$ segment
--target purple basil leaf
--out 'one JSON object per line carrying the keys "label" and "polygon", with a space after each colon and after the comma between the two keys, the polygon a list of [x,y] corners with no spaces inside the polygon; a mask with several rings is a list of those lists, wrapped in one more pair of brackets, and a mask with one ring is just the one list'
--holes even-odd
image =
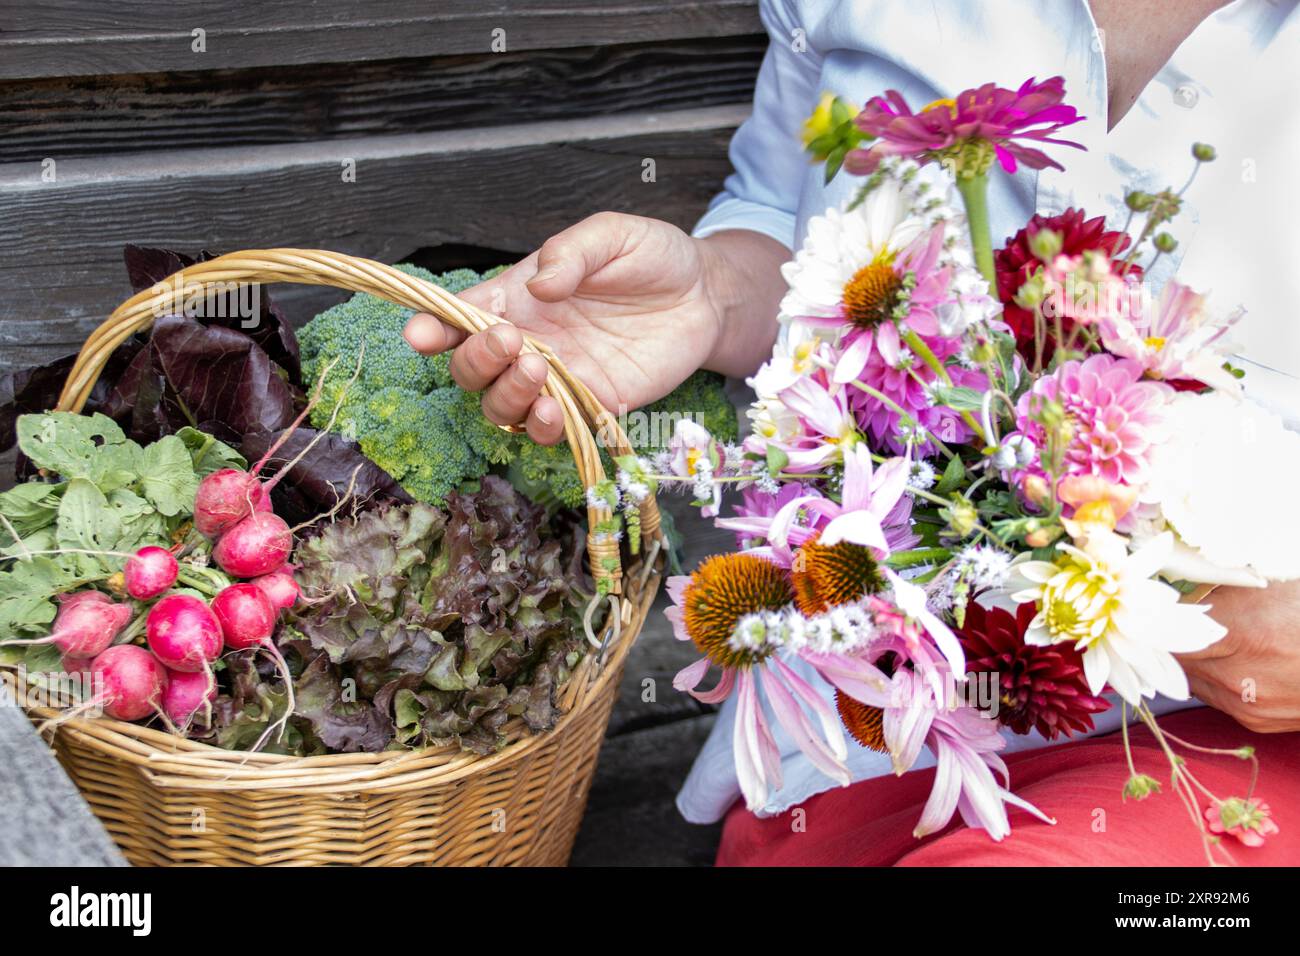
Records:
{"label": "purple basil leaf", "polygon": [[[250,304],[246,288],[222,294],[211,294],[203,301],[201,314],[192,316],[206,326],[230,328],[247,335],[266,351],[270,358],[287,372],[290,383],[301,385],[301,370],[297,340],[286,317],[272,299],[266,285],[257,284],[255,297]],[[196,258],[175,251],[131,245],[123,247],[129,282],[137,293],[152,288],[180,269],[215,258],[217,254],[202,250]]]}
{"label": "purple basil leaf", "polygon": [[196,321],[179,316],[164,316],[155,322],[151,345],[154,364],[166,382],[168,400],[176,404],[175,412],[169,409],[170,420],[179,412],[190,425],[216,421],[238,436],[257,429],[276,430],[287,426],[295,416],[294,394],[266,353],[246,335],[224,327],[205,327]]}

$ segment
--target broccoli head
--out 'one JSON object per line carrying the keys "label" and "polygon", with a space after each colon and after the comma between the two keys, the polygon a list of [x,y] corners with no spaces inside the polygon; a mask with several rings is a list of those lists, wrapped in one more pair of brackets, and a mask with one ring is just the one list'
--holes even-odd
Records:
{"label": "broccoli head", "polygon": [[[363,452],[420,501],[441,505],[449,492],[478,479],[490,470],[504,471],[522,492],[546,507],[580,507],[586,496],[567,444],[546,447],[496,427],[482,416],[479,394],[464,392],[451,381],[448,355],[427,358],[411,350],[401,335],[412,311],[367,294],[359,294],[313,318],[298,334],[305,380],[312,384],[330,361],[338,360],[327,377],[321,401],[311,415],[313,425],[324,428],[355,370],[363,341],[366,349],[360,371],[343,400],[337,427],[344,435],[357,439]],[[651,453],[667,445],[677,418],[691,416],[722,441],[735,441],[738,432],[736,411],[725,391],[722,376],[698,371],[668,396],[641,410],[647,414],[628,420],[629,439],[638,453]],[[457,293],[499,273],[505,266],[482,274],[464,268],[437,275],[408,264],[396,268]],[[606,472],[612,474],[613,462],[603,453]]]}
{"label": "broccoli head", "polygon": [[387,472],[417,500],[442,505],[448,493],[488,472],[488,462],[459,437],[449,412],[462,393],[456,388],[438,389],[426,394],[396,387],[384,387],[375,392],[363,403],[349,403],[348,432],[353,430],[364,454]]}

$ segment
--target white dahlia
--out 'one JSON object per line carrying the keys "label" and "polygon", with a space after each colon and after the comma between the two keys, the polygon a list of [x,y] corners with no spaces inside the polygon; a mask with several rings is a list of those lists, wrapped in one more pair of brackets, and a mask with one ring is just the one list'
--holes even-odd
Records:
{"label": "white dahlia", "polygon": [[[1253,402],[1219,392],[1197,393],[1181,392],[1165,408],[1169,437],[1148,452],[1149,480],[1142,494],[1142,502],[1159,506],[1162,517],[1200,561],[1229,573],[1249,570],[1266,579],[1283,581],[1300,577],[1300,509],[1295,506],[1294,485],[1300,473],[1300,436],[1286,429],[1280,417]],[[1216,584],[1218,579],[1206,573],[1200,578]]]}
{"label": "white dahlia", "polygon": [[1157,535],[1130,554],[1127,540],[1111,531],[1089,534],[1081,546],[1059,545],[1055,561],[1016,559],[1008,586],[1015,603],[1034,602],[1038,610],[1025,635],[1026,643],[1040,646],[1068,642],[1081,652],[1085,676],[1092,694],[1100,694],[1107,683],[1131,705],[1158,693],[1174,699],[1186,699],[1190,694],[1186,676],[1173,654],[1200,651],[1226,635],[1226,629],[1207,615],[1208,606],[1180,603],[1178,591],[1153,577],[1168,560],[1175,541],[1171,532]]}

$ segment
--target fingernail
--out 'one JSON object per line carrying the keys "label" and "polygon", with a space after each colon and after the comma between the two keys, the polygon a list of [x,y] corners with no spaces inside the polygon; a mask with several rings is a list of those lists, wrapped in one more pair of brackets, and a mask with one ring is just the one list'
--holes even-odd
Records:
{"label": "fingernail", "polygon": [[504,340],[501,333],[494,329],[488,332],[488,349],[495,358],[504,360],[510,358],[512,354],[507,344]]}
{"label": "fingernail", "polygon": [[557,265],[551,265],[539,271],[529,280],[527,284],[535,282],[545,281],[555,277],[559,272],[561,268]]}
{"label": "fingernail", "polygon": [[531,361],[526,362],[522,361],[519,364],[519,371],[530,384],[538,384],[544,380],[546,375],[546,369],[543,367],[539,368],[538,363]]}
{"label": "fingernail", "polygon": [[539,424],[546,425],[550,425],[553,419],[546,413],[539,410],[534,410],[534,416]]}

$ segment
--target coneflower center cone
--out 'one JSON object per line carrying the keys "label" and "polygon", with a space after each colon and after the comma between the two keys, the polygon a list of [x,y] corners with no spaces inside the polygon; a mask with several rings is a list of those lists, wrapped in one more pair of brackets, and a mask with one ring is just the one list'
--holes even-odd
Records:
{"label": "coneflower center cone", "polygon": [[883,590],[886,584],[879,565],[868,548],[845,541],[826,547],[815,537],[804,543],[796,556],[791,573],[795,603],[802,613],[809,616],[823,613],[833,607],[858,601],[865,596]]}
{"label": "coneflower center cone", "polygon": [[866,748],[882,753],[888,753],[889,749],[885,741],[883,729],[883,712],[881,708],[865,704],[838,690],[835,695],[835,704],[842,723],[851,736]]}
{"label": "coneflower center cone", "polygon": [[684,593],[683,618],[688,635],[697,648],[717,665],[730,668],[749,666],[765,657],[766,653],[731,646],[731,637],[740,619],[749,614],[779,610],[789,605],[794,595],[789,577],[784,569],[760,557],[742,553],[729,553],[710,557],[695,571]]}
{"label": "coneflower center cone", "polygon": [[859,269],[845,286],[843,293],[843,305],[846,319],[859,329],[873,329],[890,318],[904,282],[887,260],[877,259]]}

